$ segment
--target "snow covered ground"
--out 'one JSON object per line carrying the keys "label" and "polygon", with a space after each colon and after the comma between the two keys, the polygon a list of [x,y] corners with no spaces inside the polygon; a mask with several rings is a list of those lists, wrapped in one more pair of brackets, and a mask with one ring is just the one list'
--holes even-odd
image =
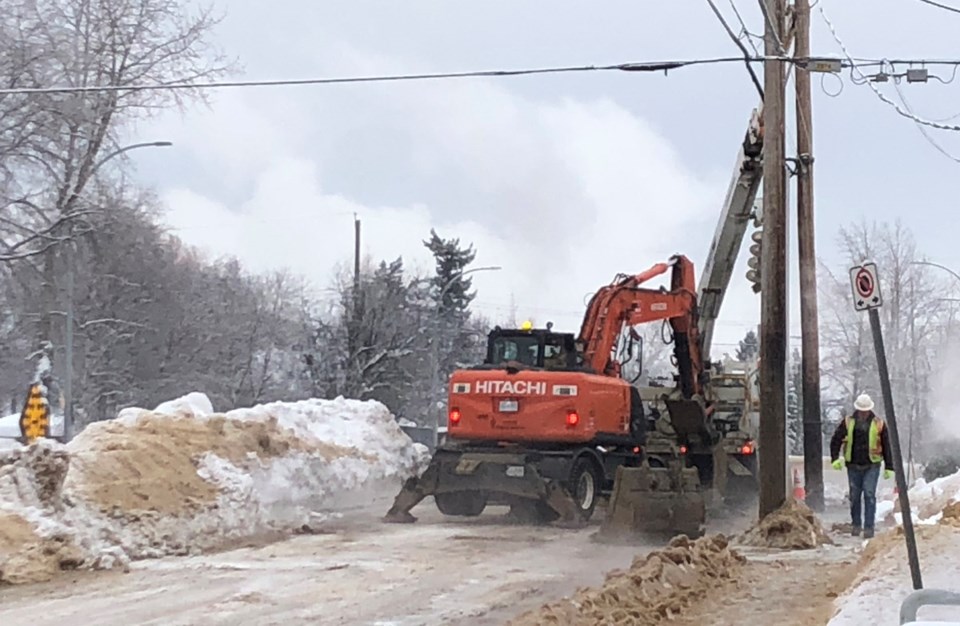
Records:
{"label": "snow covered ground", "polygon": [[[837,602],[839,610],[828,626],[858,626],[864,624],[892,623],[890,617],[898,614],[900,603],[913,590],[904,539],[902,533],[902,514],[894,512],[894,501],[887,500],[878,504],[878,513],[892,514],[898,525],[892,532],[884,533],[866,544],[858,577],[847,591]],[[924,588],[936,588],[960,592],[959,566],[960,560],[960,472],[927,483],[921,479],[909,492],[912,515],[915,525],[922,579]],[[921,610],[920,618],[932,620],[960,620],[960,609],[953,607],[929,607]]]}
{"label": "snow covered ground", "polygon": [[[246,538],[308,527],[318,518],[364,502],[372,492],[385,486],[395,491],[403,479],[421,470],[429,457],[425,447],[412,443],[383,404],[340,399],[268,404],[218,415],[205,395],[196,393],[163,404],[154,410],[124,409],[116,419],[92,424],[66,446],[48,440],[0,451],[0,580],[20,582],[49,578],[58,566],[111,568],[135,559],[177,554],[194,554]],[[58,548],[42,569],[25,577],[10,573],[27,550],[51,552],[50,541]]]}

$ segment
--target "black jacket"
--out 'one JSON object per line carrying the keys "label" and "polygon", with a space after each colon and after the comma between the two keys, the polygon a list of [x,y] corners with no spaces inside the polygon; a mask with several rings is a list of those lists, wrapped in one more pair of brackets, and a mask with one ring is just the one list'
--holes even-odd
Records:
{"label": "black jacket", "polygon": [[[872,465],[869,457],[868,444],[865,439],[868,435],[868,429],[862,430],[855,428],[852,455],[849,465]],[[830,446],[831,460],[833,461],[839,458],[843,451],[843,441],[847,434],[846,417],[839,423],[831,439]],[[886,423],[880,434],[880,441],[884,466],[887,470],[893,470],[892,453],[888,431],[889,427]],[[876,417],[871,411],[870,420]]]}

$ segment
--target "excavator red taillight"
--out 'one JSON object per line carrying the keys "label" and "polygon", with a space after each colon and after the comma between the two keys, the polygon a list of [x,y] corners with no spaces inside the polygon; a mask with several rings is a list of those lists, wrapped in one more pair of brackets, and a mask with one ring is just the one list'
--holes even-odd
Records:
{"label": "excavator red taillight", "polygon": [[566,418],[566,424],[570,427],[574,427],[580,422],[580,417],[576,411],[568,411]]}
{"label": "excavator red taillight", "polygon": [[449,411],[448,420],[450,425],[458,425],[462,419],[462,415],[459,409],[454,408]]}
{"label": "excavator red taillight", "polygon": [[685,455],[686,454],[688,450],[687,446],[683,445],[682,444],[679,448],[679,452],[681,455]]}
{"label": "excavator red taillight", "polygon": [[750,455],[754,453],[755,449],[753,441],[748,440],[741,448],[741,453],[745,455]]}

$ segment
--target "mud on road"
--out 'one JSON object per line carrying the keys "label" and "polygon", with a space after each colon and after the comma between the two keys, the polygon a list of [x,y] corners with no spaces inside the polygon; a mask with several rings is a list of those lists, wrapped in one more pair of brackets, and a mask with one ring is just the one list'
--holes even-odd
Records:
{"label": "mud on road", "polygon": [[[658,541],[628,546],[596,543],[591,538],[598,528],[598,522],[579,530],[511,524],[504,509],[493,507],[478,519],[444,518],[429,499],[416,508],[420,521],[412,525],[382,524],[378,518],[389,506],[389,500],[316,525],[313,532],[266,545],[250,545],[222,553],[133,562],[130,572],[76,572],[39,585],[0,589],[0,623],[42,625],[86,621],[102,624],[359,624],[399,626],[450,624],[500,625],[522,612],[575,592],[579,587],[600,585],[609,570],[628,567],[634,557],[666,544]],[[745,529],[751,520],[748,513],[716,520],[711,530],[730,533]]]}
{"label": "mud on road", "polygon": [[635,554],[655,546],[639,546],[626,550],[621,546],[598,545],[589,539],[597,525],[578,530],[513,525],[495,508],[478,518],[464,520],[440,516],[431,502],[424,502],[417,511],[421,521],[412,525],[381,524],[379,517],[387,507],[358,512],[316,526],[315,532],[263,546],[245,547],[217,554],[133,562],[130,572],[70,573],[50,583],[0,589],[0,623],[42,625],[84,621],[100,624],[372,624],[397,626],[436,624],[501,624],[520,611],[572,592],[579,586],[599,584],[607,570],[627,565]]}

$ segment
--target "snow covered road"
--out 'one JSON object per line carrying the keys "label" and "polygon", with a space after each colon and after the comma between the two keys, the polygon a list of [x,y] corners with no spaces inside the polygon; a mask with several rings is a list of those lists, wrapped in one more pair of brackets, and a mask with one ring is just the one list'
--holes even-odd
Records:
{"label": "snow covered road", "polygon": [[495,509],[474,520],[443,519],[428,500],[416,509],[421,521],[413,525],[382,525],[371,510],[326,523],[321,534],[298,536],[279,543],[196,557],[175,557],[135,562],[130,573],[109,572],[73,574],[38,586],[0,589],[0,623],[41,625],[69,623],[80,617],[101,624],[288,624],[293,623],[394,625],[398,626],[460,623],[499,624],[518,613],[573,591],[579,586],[599,584],[609,569],[628,566],[633,556],[660,545],[625,547],[596,544],[589,539],[596,525],[580,530],[511,525]]}

